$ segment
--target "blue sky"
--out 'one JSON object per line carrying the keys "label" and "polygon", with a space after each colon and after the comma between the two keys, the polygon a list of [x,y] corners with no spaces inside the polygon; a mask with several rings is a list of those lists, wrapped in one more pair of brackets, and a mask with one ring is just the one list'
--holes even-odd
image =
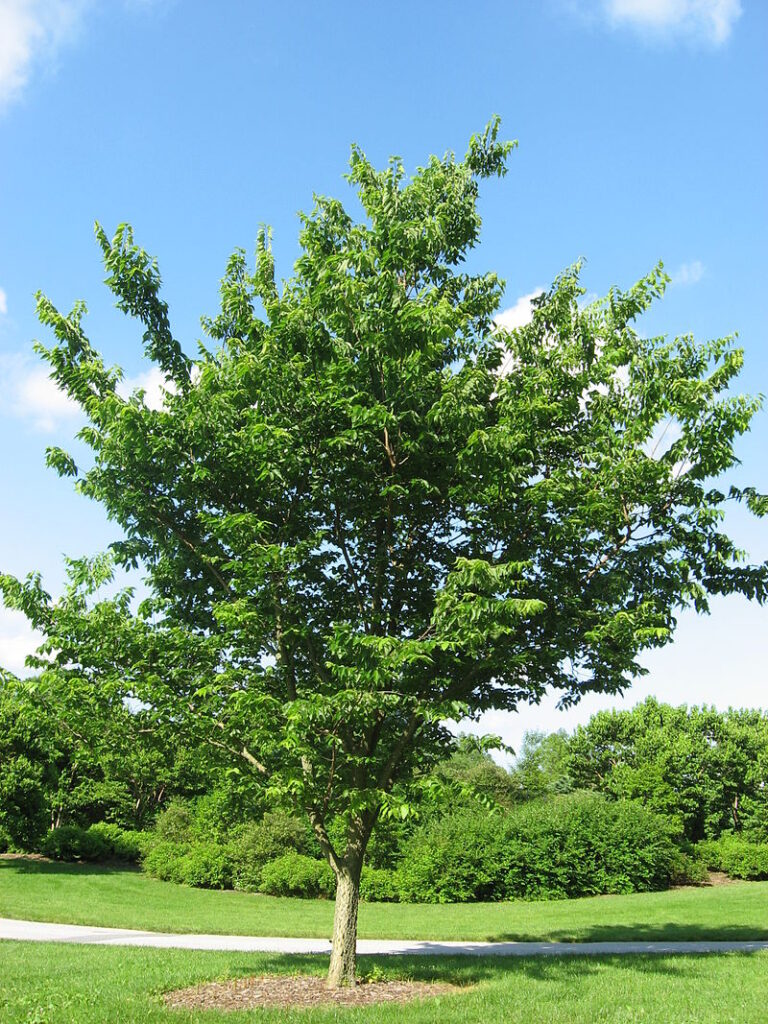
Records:
{"label": "blue sky", "polygon": [[[30,347],[34,337],[46,338],[34,320],[34,291],[41,287],[61,308],[86,298],[90,337],[135,383],[154,383],[141,356],[140,331],[112,308],[92,234],[94,218],[111,231],[120,220],[133,223],[138,241],[159,258],[176,334],[193,350],[201,315],[215,311],[218,280],[235,245],[251,250],[260,223],[273,225],[278,272],[287,277],[296,254],[297,210],[311,208],[312,192],[349,196],[343,179],[350,143],[356,140],[377,163],[397,152],[412,169],[433,152],[464,151],[469,136],[498,112],[506,135],[520,139],[506,179],[484,186],[484,235],[473,265],[498,271],[507,282],[504,308],[525,312],[526,298],[579,256],[587,257],[583,283],[593,293],[628,285],[662,258],[673,279],[665,299],[643,322],[643,331],[709,337],[738,331],[747,356],[742,389],[767,392],[768,220],[768,5],[756,0],[480,0],[472,5],[445,0],[391,0],[387,4],[176,0],[0,0],[0,570],[22,574],[39,567],[53,593],[62,585],[62,556],[100,551],[116,534],[101,512],[43,466],[46,444],[68,445],[79,419],[48,381]],[[767,706],[768,612],[736,598],[716,602],[709,617],[682,616],[675,645],[646,659],[650,674],[628,691],[627,705],[651,693],[673,702]],[[492,718],[483,725],[518,746],[524,728],[568,727],[616,700],[593,698],[568,714],[549,703],[511,718]],[[768,413],[762,413],[739,450],[744,466],[732,478],[768,489]],[[32,639],[19,617],[0,608],[0,664],[18,670]],[[767,526],[734,514],[730,528],[754,558],[768,558]]]}

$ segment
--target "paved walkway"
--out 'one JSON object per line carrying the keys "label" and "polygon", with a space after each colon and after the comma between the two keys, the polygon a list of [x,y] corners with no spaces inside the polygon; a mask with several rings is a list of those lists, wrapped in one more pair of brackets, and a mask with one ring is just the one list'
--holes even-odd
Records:
{"label": "paved walkway", "polygon": [[[330,954],[330,942],[324,939],[185,934],[173,934],[134,930],[23,921],[0,918],[0,939],[34,941],[78,943],[82,944],[297,954]],[[693,953],[750,952],[768,949],[768,941],[696,941],[682,942],[642,941],[620,942],[481,942],[359,939],[357,947],[359,954],[540,956],[548,955],[667,954]]]}

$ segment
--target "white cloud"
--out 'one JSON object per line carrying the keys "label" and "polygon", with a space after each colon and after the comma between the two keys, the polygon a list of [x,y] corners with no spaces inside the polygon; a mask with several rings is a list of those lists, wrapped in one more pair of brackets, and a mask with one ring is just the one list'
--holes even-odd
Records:
{"label": "white cloud", "polygon": [[663,38],[684,37],[716,46],[724,44],[730,36],[733,26],[742,13],[741,0],[601,0],[602,13],[612,27],[628,27],[644,34]]}
{"label": "white cloud", "polygon": [[67,396],[50,378],[46,369],[36,364],[23,353],[0,355],[0,376],[4,382],[0,395],[0,413],[29,421],[39,431],[49,433],[65,422],[74,420],[83,415],[78,405]]}
{"label": "white cloud", "polygon": [[43,63],[50,64],[60,49],[76,37],[84,15],[93,0],[0,0],[0,109],[19,97],[36,65]]}
{"label": "white cloud", "polygon": [[670,276],[672,286],[680,286],[693,285],[699,282],[704,275],[705,271],[704,265],[700,260],[696,260],[689,263],[684,263],[675,271]]}
{"label": "white cloud", "polygon": [[539,288],[518,298],[514,305],[506,309],[497,315],[494,323],[506,330],[511,330],[529,323],[532,318],[533,313],[532,300],[540,295],[545,289]]}
{"label": "white cloud", "polygon": [[144,390],[144,402],[147,407],[154,410],[163,409],[165,393],[175,393],[176,389],[173,381],[167,380],[159,368],[153,366],[145,372],[132,377],[126,377],[118,386],[118,393],[127,400],[135,390]]}
{"label": "white cloud", "polygon": [[2,288],[0,288],[0,315],[6,315],[8,310],[7,301],[7,296],[5,290]]}
{"label": "white cloud", "polygon": [[32,629],[24,615],[20,612],[0,606],[0,666],[18,676],[25,676],[29,671],[25,666],[25,658],[34,652],[43,639],[41,635]]}
{"label": "white cloud", "polygon": [[[524,326],[531,321],[533,313],[532,300],[539,296],[544,289],[539,288],[518,298],[514,305],[504,310],[496,316],[494,322],[496,326],[508,331]],[[499,372],[502,376],[512,369],[512,356],[507,352],[503,359]]]}
{"label": "white cloud", "polygon": [[[28,421],[37,431],[51,433],[60,427],[84,421],[85,415],[79,405],[68,396],[50,377],[46,368],[36,364],[25,353],[0,354],[0,378],[4,382],[0,394],[0,414]],[[118,394],[127,400],[136,389],[144,391],[144,402],[149,409],[158,410],[163,409],[166,394],[175,394],[176,387],[173,381],[166,379],[159,368],[152,366],[147,371],[123,379],[117,386]],[[193,383],[199,376],[194,367],[192,375]]]}

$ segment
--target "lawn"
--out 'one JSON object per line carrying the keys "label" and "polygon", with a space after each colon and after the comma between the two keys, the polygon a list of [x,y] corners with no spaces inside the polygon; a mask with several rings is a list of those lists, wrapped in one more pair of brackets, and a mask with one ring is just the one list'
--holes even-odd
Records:
{"label": "lawn", "polygon": [[[763,1024],[768,983],[768,953],[709,956],[572,958],[556,959],[459,959],[365,958],[361,964],[363,972],[375,965],[389,976],[448,980],[468,986],[467,992],[400,1008],[396,1012],[401,1024],[496,1024],[732,1024]],[[0,942],[0,1018],[4,1024],[140,1024],[237,1021],[289,1021],[385,1024],[392,1020],[393,1007],[301,1012],[259,1011],[229,1014],[169,1011],[159,1002],[162,992],[206,980],[267,972],[323,972],[325,959],[259,955],[41,944]]]}
{"label": "lawn", "polygon": [[[423,939],[599,941],[618,940],[768,939],[768,883],[752,882],[624,896],[605,896],[565,901],[438,905],[362,904],[360,909],[359,932],[361,938]],[[330,936],[333,907],[331,902],[193,889],[149,878],[138,871],[5,858],[0,861],[0,916],[22,919],[181,932],[318,937]]]}

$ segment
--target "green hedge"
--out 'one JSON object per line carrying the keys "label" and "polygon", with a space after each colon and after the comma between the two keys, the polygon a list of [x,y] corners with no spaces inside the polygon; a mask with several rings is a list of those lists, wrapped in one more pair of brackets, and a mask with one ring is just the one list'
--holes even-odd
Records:
{"label": "green hedge", "polygon": [[228,843],[232,862],[234,888],[245,891],[260,891],[263,869],[267,863],[289,852],[305,854],[314,853],[312,840],[307,827],[301,821],[286,814],[276,812],[265,814],[261,822],[244,825],[234,830]]}
{"label": "green hedge", "polygon": [[398,870],[400,897],[413,902],[454,902],[517,899],[548,899],[663,889],[675,882],[697,879],[697,868],[678,849],[668,821],[633,801],[610,802],[595,793],[576,793],[547,800],[533,802],[506,813],[479,814],[469,810],[457,811],[418,830],[405,846]]}
{"label": "green hedge", "polygon": [[703,862],[712,870],[720,870],[732,877],[748,880],[768,880],[768,843],[752,842],[737,835],[728,834],[722,836],[717,840],[702,842],[697,845],[696,850]]}
{"label": "green hedge", "polygon": [[137,861],[149,840],[146,833],[120,829],[117,825],[106,823],[98,823],[85,829],[73,824],[63,825],[47,833],[40,844],[40,853],[52,859],[71,861],[102,861],[114,859],[130,862]]}
{"label": "green hedge", "polygon": [[362,872],[360,887],[360,899],[370,902],[398,902],[400,898],[400,890],[399,877],[396,871],[389,869],[364,866]]}
{"label": "green hedge", "polygon": [[311,898],[320,896],[329,897],[335,892],[335,878],[332,870],[328,864],[294,852],[290,852],[266,864],[262,872],[261,891],[271,895]]}

